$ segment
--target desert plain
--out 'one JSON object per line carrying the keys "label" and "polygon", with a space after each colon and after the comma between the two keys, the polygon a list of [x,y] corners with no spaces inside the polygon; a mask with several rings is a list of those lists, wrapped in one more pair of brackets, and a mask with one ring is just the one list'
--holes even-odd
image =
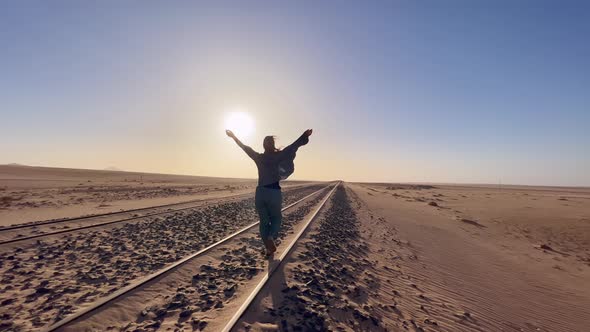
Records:
{"label": "desert plain", "polygon": [[[333,192],[309,226],[233,329],[241,331],[304,331],[313,330],[362,331],[588,331],[590,316],[590,188],[495,185],[426,184],[288,181],[283,184],[283,207],[314,194],[285,213],[277,249],[284,250],[323,196]],[[257,220],[253,198],[256,180],[4,165],[0,167],[0,232],[16,225],[34,226],[10,231],[0,243],[0,331],[40,331],[140,279],[211,244]],[[265,257],[255,227],[194,261],[64,328],[69,331],[220,331],[274,261]],[[97,215],[161,206],[157,215],[133,213],[128,221],[71,232],[88,221],[63,227],[42,222]],[[40,236],[29,240],[10,242],[12,238]],[[165,211],[176,203],[184,209]],[[55,230],[63,233],[45,236]]]}

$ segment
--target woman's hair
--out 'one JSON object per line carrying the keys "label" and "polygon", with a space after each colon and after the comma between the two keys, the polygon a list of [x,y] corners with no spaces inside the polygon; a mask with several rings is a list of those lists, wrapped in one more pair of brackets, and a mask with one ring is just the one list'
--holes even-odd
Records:
{"label": "woman's hair", "polygon": [[275,147],[275,136],[266,136],[263,141],[263,145],[265,152],[276,152],[281,151]]}

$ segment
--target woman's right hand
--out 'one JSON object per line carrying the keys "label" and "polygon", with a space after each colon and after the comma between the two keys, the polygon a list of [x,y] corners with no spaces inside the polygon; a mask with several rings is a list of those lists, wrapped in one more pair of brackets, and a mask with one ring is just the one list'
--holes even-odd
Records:
{"label": "woman's right hand", "polygon": [[236,138],[235,137],[234,133],[230,130],[226,130],[226,135],[232,138]]}
{"label": "woman's right hand", "polygon": [[308,137],[311,136],[311,135],[313,131],[313,129],[309,129],[305,131],[304,134],[305,135]]}

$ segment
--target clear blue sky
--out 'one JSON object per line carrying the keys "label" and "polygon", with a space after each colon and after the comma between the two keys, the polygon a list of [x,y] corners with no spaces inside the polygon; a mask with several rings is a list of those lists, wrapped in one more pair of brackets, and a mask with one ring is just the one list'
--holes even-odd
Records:
{"label": "clear blue sky", "polygon": [[590,185],[590,7],[589,1],[436,1],[298,2],[112,1],[1,1],[0,6],[0,162],[69,167],[102,168],[113,166],[130,170],[222,176],[256,176],[254,165],[223,136],[223,114],[238,106],[255,118],[256,130],[246,142],[259,150],[263,135],[276,134],[285,146],[308,126],[315,129],[311,143],[298,154],[296,178],[380,181],[408,181],[577,185]]}

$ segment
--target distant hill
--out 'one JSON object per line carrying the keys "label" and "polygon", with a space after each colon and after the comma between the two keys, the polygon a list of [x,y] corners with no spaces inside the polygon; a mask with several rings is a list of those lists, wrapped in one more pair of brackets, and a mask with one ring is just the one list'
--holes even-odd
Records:
{"label": "distant hill", "polygon": [[103,170],[110,171],[118,171],[122,172],[125,170],[115,167],[116,166],[111,166],[106,168]]}

